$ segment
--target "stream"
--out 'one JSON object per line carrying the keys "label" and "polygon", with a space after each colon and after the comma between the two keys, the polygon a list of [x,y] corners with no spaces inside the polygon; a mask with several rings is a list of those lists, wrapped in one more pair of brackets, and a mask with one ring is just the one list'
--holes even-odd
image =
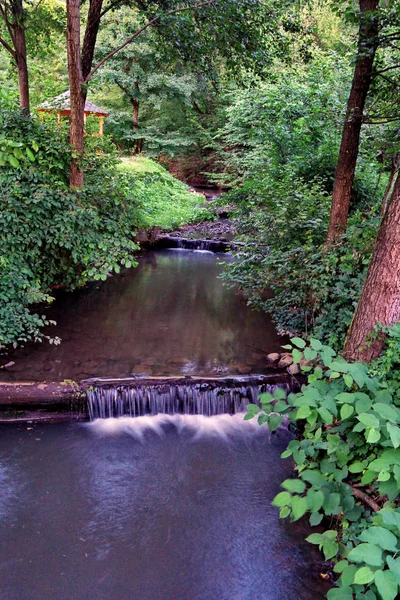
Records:
{"label": "stream", "polygon": [[304,539],[311,532],[305,520],[293,524],[280,520],[271,499],[280,491],[280,483],[292,474],[292,462],[279,459],[291,435],[283,424],[275,434],[242,417],[245,404],[270,387],[265,383],[247,385],[245,379],[266,373],[265,353],[279,350],[282,342],[268,316],[249,310],[242,295],[222,285],[218,257],[212,253],[177,250],[144,253],[139,267],[73,293],[60,293],[47,315],[58,323],[45,333],[63,338],[59,347],[45,342],[19,349],[11,356],[16,365],[1,374],[1,381],[57,381],[104,377],[205,375],[211,377],[238,376],[237,386],[219,383],[179,385],[140,383],[139,387],[108,386],[87,393],[92,422],[63,424],[25,423],[0,425],[0,600],[240,600],[322,600],[328,586],[318,573],[319,552]]}

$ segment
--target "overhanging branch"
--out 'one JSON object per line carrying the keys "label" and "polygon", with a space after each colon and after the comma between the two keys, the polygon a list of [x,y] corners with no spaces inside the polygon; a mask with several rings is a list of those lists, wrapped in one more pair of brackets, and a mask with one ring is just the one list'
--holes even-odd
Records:
{"label": "overhanging branch", "polygon": [[84,83],[87,83],[98,69],[107,61],[124,48],[134,41],[134,39],[142,33],[149,27],[153,25],[163,16],[175,14],[182,12],[191,10],[195,10],[206,5],[215,4],[217,0],[207,0],[207,1],[197,4],[165,12],[162,15],[158,15],[149,21],[135,32],[135,33],[122,44],[116,48],[111,52],[104,57],[99,62],[91,71],[87,76],[84,81]]}

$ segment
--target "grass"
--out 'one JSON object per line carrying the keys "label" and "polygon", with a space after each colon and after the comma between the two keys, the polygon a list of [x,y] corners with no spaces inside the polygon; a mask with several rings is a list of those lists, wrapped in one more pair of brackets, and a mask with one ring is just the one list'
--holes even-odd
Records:
{"label": "grass", "polygon": [[204,206],[204,198],[197,194],[190,192],[188,186],[175,178],[163,167],[151,159],[142,157],[135,157],[123,158],[118,166],[118,170],[132,178],[132,187],[131,192],[133,196],[141,199],[138,207],[140,220],[144,227],[152,227],[157,226],[166,230],[171,230],[185,224],[199,222],[209,217],[209,213]]}

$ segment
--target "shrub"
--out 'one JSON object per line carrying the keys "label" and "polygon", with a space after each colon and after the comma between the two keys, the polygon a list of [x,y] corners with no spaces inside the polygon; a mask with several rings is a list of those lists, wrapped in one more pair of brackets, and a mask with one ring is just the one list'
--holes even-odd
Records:
{"label": "shrub", "polygon": [[274,498],[273,504],[280,508],[280,516],[295,521],[308,514],[311,526],[319,525],[325,517],[331,525],[327,531],[310,535],[307,540],[321,549],[326,560],[335,561],[334,572],[338,574],[338,588],[333,588],[328,594],[329,600],[377,599],[377,594],[384,600],[394,600],[398,594],[400,582],[400,559],[396,557],[400,548],[400,510],[397,506],[400,482],[400,402],[390,383],[383,378],[371,375],[366,364],[348,362],[336,354],[332,348],[312,338],[309,345],[300,338],[293,338],[289,346],[295,363],[300,363],[304,372],[308,374],[308,380],[299,393],[287,395],[282,389],[276,389],[274,395],[264,394],[260,396],[261,410],[254,404],[249,404],[246,419],[257,417],[260,424],[266,423],[273,432],[286,417],[297,427],[300,437],[291,441],[281,457],[294,459],[296,476],[281,483],[284,490]]}

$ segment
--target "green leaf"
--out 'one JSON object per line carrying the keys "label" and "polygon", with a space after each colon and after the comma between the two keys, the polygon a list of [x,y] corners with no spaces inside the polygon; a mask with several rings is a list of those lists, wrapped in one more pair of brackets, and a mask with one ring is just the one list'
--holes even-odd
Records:
{"label": "green leaf", "polygon": [[292,353],[292,355],[294,363],[299,363],[303,358],[303,353],[300,351],[296,349],[294,349]]}
{"label": "green leaf", "polygon": [[280,426],[284,419],[284,417],[280,415],[275,414],[271,414],[269,418],[268,426],[270,430],[270,431],[274,431]]}
{"label": "green leaf", "polygon": [[340,494],[336,493],[332,493],[327,496],[323,504],[324,511],[329,515],[334,514],[335,514],[336,509],[339,507],[340,503]]}
{"label": "green leaf", "polygon": [[274,400],[274,398],[272,394],[268,393],[264,393],[259,396],[259,399],[262,404],[269,404],[273,402]]}
{"label": "green leaf", "polygon": [[341,560],[334,566],[333,571],[336,573],[342,573],[344,570],[348,565],[348,561],[346,560]]}
{"label": "green leaf", "polygon": [[400,412],[395,407],[385,404],[381,403],[373,404],[372,408],[382,419],[387,420],[393,423],[398,423],[399,421]]}
{"label": "green leaf", "polygon": [[307,347],[304,351],[304,356],[307,361],[311,361],[315,359],[317,357],[317,353],[316,351],[312,349]]}
{"label": "green leaf", "polygon": [[305,491],[306,485],[302,480],[298,479],[287,479],[280,485],[288,491],[293,493],[297,493],[301,494]]}
{"label": "green leaf", "polygon": [[11,155],[9,155],[8,158],[11,165],[16,168],[17,167],[19,166],[19,162],[17,158],[15,156]]}
{"label": "green leaf", "polygon": [[360,541],[367,542],[380,546],[384,550],[396,552],[397,550],[397,540],[396,536],[387,529],[379,526],[373,526],[363,531],[359,537]]}
{"label": "green leaf", "polygon": [[362,567],[356,571],[354,578],[354,582],[355,584],[364,585],[370,583],[374,580],[375,574],[369,567]]}
{"label": "green leaf", "polygon": [[356,565],[349,565],[344,569],[340,578],[339,583],[343,586],[353,585],[355,575],[358,569]]}
{"label": "green leaf", "polygon": [[281,508],[279,513],[279,517],[283,519],[287,517],[291,512],[291,510],[289,506],[285,506]]}
{"label": "green leaf", "polygon": [[350,561],[358,563],[359,562],[364,562],[368,565],[374,566],[378,566],[378,567],[382,565],[382,550],[377,546],[373,544],[369,543],[361,543],[350,551],[348,558]]}
{"label": "green leaf", "polygon": [[316,526],[320,524],[323,518],[323,516],[321,513],[317,512],[314,512],[310,514],[309,522],[311,526]]}
{"label": "green leaf", "polygon": [[387,425],[387,430],[389,434],[392,443],[394,447],[394,448],[398,448],[400,445],[400,428],[397,426],[393,425],[389,422]]}
{"label": "green leaf", "polygon": [[292,496],[289,492],[285,491],[277,494],[274,499],[273,498],[272,504],[278,507],[282,507],[291,504],[292,500]]}
{"label": "green leaf", "polygon": [[26,153],[30,161],[33,162],[35,161],[35,157],[33,153],[30,149],[30,148],[27,147],[26,149]]}
{"label": "green leaf", "polygon": [[311,409],[309,406],[303,405],[305,406],[300,406],[296,413],[296,419],[304,419],[308,417],[311,413]]}
{"label": "green leaf", "polygon": [[366,439],[368,443],[374,443],[378,442],[381,436],[380,432],[373,428],[371,428],[368,432]]}
{"label": "green leaf", "polygon": [[294,496],[292,499],[291,505],[292,509],[292,520],[294,521],[299,519],[307,512],[308,508],[308,506],[306,498],[298,496]]}
{"label": "green leaf", "polygon": [[345,404],[341,407],[340,414],[342,420],[346,420],[348,418],[352,415],[354,411],[353,407],[348,404]]}
{"label": "green leaf", "polygon": [[339,547],[338,543],[336,541],[329,539],[328,539],[323,542],[322,549],[324,554],[325,560],[328,560],[332,558],[337,554]]}
{"label": "green leaf", "polygon": [[327,599],[330,600],[353,600],[353,591],[351,587],[347,586],[346,587],[334,588],[328,591],[327,595]]}
{"label": "green leaf", "polygon": [[322,419],[325,424],[332,424],[333,420],[333,416],[329,411],[329,410],[324,407],[321,407],[317,409],[317,410],[320,415]]}
{"label": "green leaf", "polygon": [[386,560],[390,570],[393,574],[398,584],[400,585],[400,558],[395,559],[391,556],[387,556]]}
{"label": "green leaf", "polygon": [[306,347],[306,342],[302,339],[298,337],[293,337],[295,338],[291,338],[290,341],[292,344],[298,348],[303,349]]}
{"label": "green leaf", "polygon": [[277,400],[285,400],[287,396],[287,394],[286,390],[280,387],[276,387],[273,392],[273,397]]}
{"label": "green leaf", "polygon": [[314,534],[309,535],[306,539],[309,543],[318,545],[322,543],[324,538],[323,539],[323,535],[318,533],[314,533]]}
{"label": "green leaf", "polygon": [[348,388],[351,388],[353,385],[353,378],[348,374],[344,374],[343,378],[345,383]]}
{"label": "green leaf", "polygon": [[383,600],[395,600],[397,596],[398,589],[398,585],[393,573],[389,570],[381,571],[383,570],[378,570],[375,574],[375,584]]}
{"label": "green leaf", "polygon": [[380,425],[378,419],[373,414],[369,413],[362,413],[356,417],[362,423],[368,427],[376,429],[378,429]]}
{"label": "green leaf", "polygon": [[319,340],[311,338],[310,340],[310,344],[313,349],[317,351],[320,351],[322,348],[322,344]]}
{"label": "green leaf", "polygon": [[309,483],[314,486],[319,486],[317,487],[324,485],[327,481],[325,477],[318,471],[314,470],[303,470],[300,475],[303,480],[308,482]]}
{"label": "green leaf", "polygon": [[358,473],[363,471],[365,467],[365,463],[363,462],[357,461],[349,465],[349,472],[354,473]]}

